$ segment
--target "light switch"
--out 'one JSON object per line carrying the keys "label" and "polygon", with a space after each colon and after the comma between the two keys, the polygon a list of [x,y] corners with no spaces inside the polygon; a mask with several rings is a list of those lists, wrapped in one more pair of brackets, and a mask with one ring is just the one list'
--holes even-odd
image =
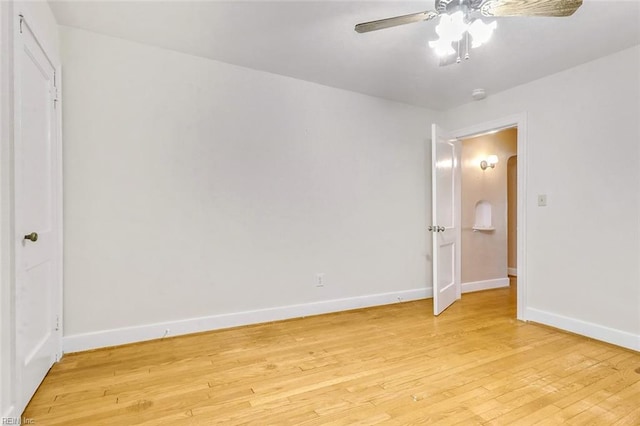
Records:
{"label": "light switch", "polygon": [[547,206],[547,195],[545,194],[539,194],[537,199],[538,201],[538,206]]}

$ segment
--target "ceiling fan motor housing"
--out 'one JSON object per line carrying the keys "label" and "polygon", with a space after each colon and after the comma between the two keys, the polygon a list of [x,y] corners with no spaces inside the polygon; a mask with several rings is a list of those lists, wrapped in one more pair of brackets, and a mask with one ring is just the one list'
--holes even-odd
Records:
{"label": "ceiling fan motor housing", "polygon": [[435,5],[435,10],[440,14],[450,14],[455,12],[461,9],[465,14],[469,11],[479,10],[481,5],[485,0],[436,0]]}

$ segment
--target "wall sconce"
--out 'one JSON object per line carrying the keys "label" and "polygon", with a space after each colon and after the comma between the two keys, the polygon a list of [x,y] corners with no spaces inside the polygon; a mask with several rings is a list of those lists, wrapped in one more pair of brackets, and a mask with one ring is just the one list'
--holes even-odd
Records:
{"label": "wall sconce", "polygon": [[489,155],[486,160],[482,160],[480,163],[480,167],[482,170],[486,170],[488,168],[495,168],[495,166],[498,162],[498,158],[497,155]]}

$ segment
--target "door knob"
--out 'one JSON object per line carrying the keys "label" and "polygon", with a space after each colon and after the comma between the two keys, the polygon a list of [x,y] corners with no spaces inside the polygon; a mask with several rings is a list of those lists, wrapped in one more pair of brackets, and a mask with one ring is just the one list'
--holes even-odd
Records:
{"label": "door knob", "polygon": [[434,231],[434,229],[435,231],[434,226],[429,226],[428,229],[428,231]]}
{"label": "door knob", "polygon": [[25,240],[29,240],[33,242],[36,242],[38,239],[38,235],[36,232],[32,232],[32,233],[25,235],[24,238]]}
{"label": "door knob", "polygon": [[438,227],[438,231],[440,232],[444,232],[445,231],[445,227]]}

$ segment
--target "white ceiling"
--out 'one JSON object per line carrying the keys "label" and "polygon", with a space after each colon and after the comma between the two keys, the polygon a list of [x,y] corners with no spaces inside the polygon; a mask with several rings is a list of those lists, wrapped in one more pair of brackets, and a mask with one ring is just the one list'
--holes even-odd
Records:
{"label": "white ceiling", "polygon": [[471,59],[458,65],[439,67],[436,56],[427,45],[427,41],[435,39],[434,22],[422,22],[359,35],[352,29],[356,23],[433,9],[434,1],[278,1],[146,1],[136,2],[68,1],[50,0],[51,6],[59,24],[75,27],[126,39],[375,96],[440,110],[468,102],[473,88],[485,88],[489,95],[635,45],[640,43],[640,0],[617,1],[587,0],[573,16],[568,18],[499,18],[498,27],[489,44],[473,50]]}

